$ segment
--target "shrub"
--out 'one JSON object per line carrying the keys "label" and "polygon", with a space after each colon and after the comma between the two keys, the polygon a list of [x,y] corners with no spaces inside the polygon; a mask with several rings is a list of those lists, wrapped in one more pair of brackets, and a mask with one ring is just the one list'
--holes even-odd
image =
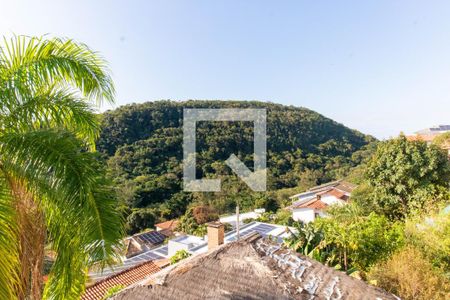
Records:
{"label": "shrub", "polygon": [[250,223],[256,220],[253,218],[247,218],[249,219],[245,219],[242,221],[245,225],[246,224]]}
{"label": "shrub", "polygon": [[208,222],[217,220],[219,217],[216,211],[211,207],[203,205],[199,205],[199,206],[194,207],[192,211],[193,216],[197,223],[198,225],[203,224]]}
{"label": "shrub", "polygon": [[170,258],[171,264],[175,264],[180,261],[190,256],[191,256],[191,254],[185,250],[179,250],[171,257]]}
{"label": "shrub", "polygon": [[292,212],[283,209],[279,209],[281,210],[278,210],[274,217],[273,223],[280,225],[291,226],[294,222],[294,221],[292,217]]}
{"label": "shrub", "polygon": [[216,213],[214,209],[208,206],[203,205],[199,205],[194,207],[189,208],[186,212],[180,219],[180,221],[177,230],[181,231],[187,234],[194,234],[198,236],[202,236],[206,234],[206,227],[205,223],[212,221],[218,220],[219,218],[218,214]]}
{"label": "shrub", "polygon": [[127,218],[127,230],[129,234],[134,234],[144,229],[153,227],[158,218],[157,213],[154,209],[148,208],[144,208],[142,209],[133,209],[131,213]]}
{"label": "shrub", "polygon": [[224,222],[223,224],[224,226],[224,230],[225,232],[229,232],[229,231],[233,230],[233,226],[229,223]]}
{"label": "shrub", "polygon": [[439,214],[432,214],[426,217],[413,218],[408,221],[407,219],[405,232],[409,243],[413,245],[418,249],[420,249],[427,259],[431,261],[435,267],[440,267],[450,273],[450,214],[441,213]]}
{"label": "shrub", "polygon": [[399,248],[403,245],[403,229],[400,223],[390,223],[386,217],[372,213],[367,216],[362,216],[358,215],[357,207],[351,205],[347,205],[342,207],[336,207],[329,210],[329,217],[317,219],[314,224],[323,230],[324,240],[322,244],[323,250],[327,257],[327,263],[334,266],[339,265],[346,271],[355,268],[364,272],[379,261],[387,258]]}
{"label": "shrub", "polygon": [[423,256],[421,252],[412,246],[408,246],[399,251],[386,261],[379,264],[372,269],[369,274],[369,279],[374,280],[378,286],[406,300],[411,299],[449,299],[450,293],[450,282],[439,270],[435,270],[430,262]]}

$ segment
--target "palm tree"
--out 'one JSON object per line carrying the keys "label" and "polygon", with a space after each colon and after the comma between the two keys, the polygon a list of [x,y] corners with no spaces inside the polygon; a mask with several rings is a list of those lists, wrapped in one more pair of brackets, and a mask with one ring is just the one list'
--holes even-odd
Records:
{"label": "palm tree", "polygon": [[[84,289],[87,268],[97,264],[101,267],[116,258],[116,248],[122,236],[122,221],[116,209],[116,201],[104,171],[95,154],[91,152],[95,147],[94,141],[99,132],[99,120],[93,107],[105,101],[113,102],[114,87],[105,62],[85,45],[66,39],[50,38],[13,37],[9,40],[5,39],[0,51],[0,261],[0,299],[44,298],[55,299],[77,299]],[[44,248],[54,252],[55,260],[44,288],[42,287]]]}

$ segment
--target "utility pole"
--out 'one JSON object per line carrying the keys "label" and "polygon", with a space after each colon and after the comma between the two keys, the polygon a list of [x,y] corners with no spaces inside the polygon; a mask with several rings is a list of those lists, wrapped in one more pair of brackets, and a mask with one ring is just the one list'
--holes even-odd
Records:
{"label": "utility pole", "polygon": [[240,238],[240,226],[239,209],[239,205],[237,205],[236,208],[236,226],[237,240],[241,239]]}

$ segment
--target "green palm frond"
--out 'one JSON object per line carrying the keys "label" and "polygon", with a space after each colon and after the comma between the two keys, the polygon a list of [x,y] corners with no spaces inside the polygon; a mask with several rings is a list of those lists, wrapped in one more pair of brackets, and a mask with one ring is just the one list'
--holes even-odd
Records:
{"label": "green palm frond", "polygon": [[[0,51],[0,299],[23,297],[41,298],[41,272],[31,272],[30,264],[38,265],[39,260],[27,258],[34,246],[43,249],[45,241],[56,254],[56,260],[50,271],[49,278],[44,290],[44,298],[55,299],[78,299],[84,288],[87,268],[95,264],[102,267],[109,261],[118,259],[116,248],[121,242],[123,223],[116,208],[115,196],[101,164],[92,150],[99,132],[99,123],[92,104],[101,104],[104,100],[112,102],[114,97],[114,86],[105,61],[100,56],[85,45],[66,39],[16,36],[10,39],[4,38]],[[38,217],[39,232],[47,232],[47,242],[44,237],[29,241],[22,237],[33,234],[25,231],[23,224],[29,224],[34,210]],[[27,276],[22,274],[29,274],[33,283],[32,288]],[[17,203],[25,206],[24,212]]]}
{"label": "green palm frond", "polygon": [[21,91],[23,87],[31,88],[48,84],[63,82],[68,83],[79,89],[85,97],[95,101],[99,104],[104,100],[113,101],[115,92],[111,77],[107,71],[107,64],[99,55],[84,44],[74,42],[73,40],[56,38],[48,39],[20,36],[15,36],[9,40],[4,37],[4,46],[2,51],[0,51],[0,63],[1,79],[3,87],[13,87]]}
{"label": "green palm frond", "polygon": [[[62,87],[51,86],[42,89],[34,95],[22,94],[21,102],[13,101],[9,104],[6,98],[3,107],[8,109],[0,117],[0,125],[4,130],[20,132],[24,132],[41,128],[64,128],[76,134],[79,138],[84,139],[94,146],[95,140],[99,134],[99,120],[90,106],[83,98],[80,98],[77,92],[71,89]],[[7,97],[0,95],[0,101]]]}
{"label": "green palm frond", "polygon": [[18,260],[18,251],[17,238],[18,230],[14,221],[15,214],[12,206],[11,192],[8,188],[5,178],[0,178],[0,299],[13,299],[15,294],[14,287],[17,286],[18,280],[18,273],[17,273],[19,261]]}
{"label": "green palm frond", "polygon": [[0,155],[10,157],[5,166],[15,178],[29,182],[28,188],[34,194],[39,196],[40,204],[46,213],[46,221],[49,241],[58,255],[46,288],[46,295],[63,296],[69,296],[65,293],[78,293],[84,284],[85,278],[84,268],[97,263],[103,264],[107,261],[117,257],[116,248],[123,236],[122,223],[116,208],[117,203],[108,181],[99,171],[101,167],[94,154],[84,151],[81,142],[73,135],[67,131],[49,130],[40,130],[26,133],[9,133],[0,138]]}

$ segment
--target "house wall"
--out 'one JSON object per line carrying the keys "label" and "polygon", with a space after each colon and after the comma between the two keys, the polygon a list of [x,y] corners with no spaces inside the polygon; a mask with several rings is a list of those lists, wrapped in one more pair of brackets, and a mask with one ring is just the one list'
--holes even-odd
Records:
{"label": "house wall", "polygon": [[326,213],[325,212],[321,210],[317,210],[310,208],[299,208],[293,210],[292,217],[295,221],[302,221],[303,223],[307,223],[311,222],[315,220],[317,214],[321,217],[325,217]]}
{"label": "house wall", "polygon": [[315,213],[314,209],[310,208],[299,208],[293,210],[292,217],[295,221],[301,221],[305,223],[308,223],[314,221],[315,217]]}

